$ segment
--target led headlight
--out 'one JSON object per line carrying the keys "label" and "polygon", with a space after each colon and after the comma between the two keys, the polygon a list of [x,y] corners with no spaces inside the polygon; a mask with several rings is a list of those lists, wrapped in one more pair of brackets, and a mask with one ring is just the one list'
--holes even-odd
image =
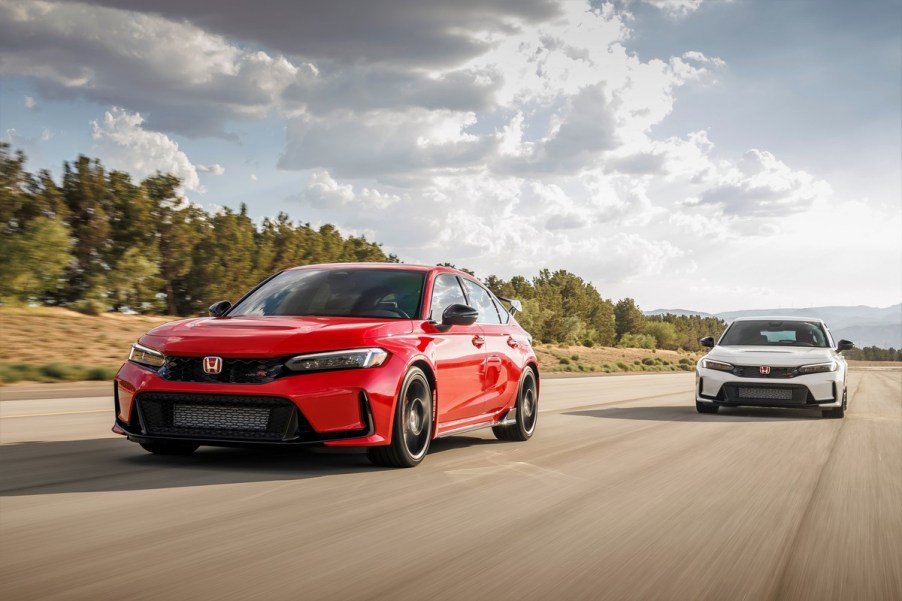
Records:
{"label": "led headlight", "polygon": [[155,368],[162,367],[165,363],[165,358],[163,354],[151,348],[142,345],[138,343],[134,343],[129,354],[128,360],[140,364]]}
{"label": "led headlight", "polygon": [[380,348],[362,348],[311,354],[299,355],[288,360],[284,365],[289,369],[296,372],[309,372],[331,370],[366,368],[381,366],[388,357],[388,352]]}
{"label": "led headlight", "polygon": [[832,372],[837,370],[838,366],[837,362],[833,361],[816,364],[812,364],[800,366],[797,370],[800,375],[827,372]]}
{"label": "led headlight", "polygon": [[734,367],[733,365],[725,362],[716,361],[709,359],[703,359],[701,363],[703,368],[715,370],[720,371],[729,372],[733,371]]}

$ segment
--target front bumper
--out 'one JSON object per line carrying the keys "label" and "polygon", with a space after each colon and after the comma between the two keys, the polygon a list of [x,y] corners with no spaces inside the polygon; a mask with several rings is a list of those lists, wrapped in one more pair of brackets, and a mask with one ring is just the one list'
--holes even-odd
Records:
{"label": "front bumper", "polygon": [[[223,446],[322,444],[330,446],[372,446],[389,444],[394,404],[406,366],[398,357],[390,357],[381,367],[292,375],[263,384],[215,384],[169,381],[162,378],[152,371],[129,362],[121,367],[115,379],[115,422],[113,431],[139,443],[167,439],[190,440],[206,445]],[[230,421],[233,414],[242,414],[245,423],[233,426]]]}
{"label": "front bumper", "polygon": [[723,406],[754,406],[821,409],[826,408],[836,408],[842,406],[844,372],[839,371],[805,375],[787,379],[775,378],[749,378],[739,377],[731,373],[698,367],[696,374],[696,402]]}

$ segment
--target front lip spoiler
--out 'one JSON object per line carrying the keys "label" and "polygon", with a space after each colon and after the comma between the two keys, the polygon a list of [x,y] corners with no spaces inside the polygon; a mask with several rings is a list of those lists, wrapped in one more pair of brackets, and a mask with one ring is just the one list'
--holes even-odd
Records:
{"label": "front lip spoiler", "polygon": [[125,435],[128,440],[138,443],[152,442],[160,440],[190,442],[205,446],[248,448],[275,447],[310,446],[322,445],[329,442],[368,438],[375,434],[375,424],[371,408],[369,397],[365,391],[361,391],[360,396],[361,412],[365,425],[364,429],[330,434],[319,434],[313,439],[300,440],[296,438],[277,441],[266,441],[223,439],[219,438],[168,436],[149,435],[145,433],[135,433],[128,431],[128,425],[121,422],[118,417],[118,394],[115,400],[117,416],[112,431],[118,434]]}

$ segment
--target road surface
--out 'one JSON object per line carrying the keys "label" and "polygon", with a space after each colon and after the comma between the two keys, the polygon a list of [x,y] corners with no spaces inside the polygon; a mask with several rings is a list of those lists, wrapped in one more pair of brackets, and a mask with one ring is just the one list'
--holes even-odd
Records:
{"label": "road surface", "polygon": [[844,420],[821,419],[800,411],[732,409],[717,415],[698,415],[692,401],[693,374],[652,375],[547,380],[543,384],[537,435],[526,443],[496,442],[488,431],[436,441],[424,463],[413,470],[376,469],[359,452],[309,451],[270,452],[205,448],[188,458],[158,458],[109,433],[112,417],[109,397],[0,402],[0,599],[108,599],[415,600],[780,599],[902,599],[902,370],[874,370],[850,374],[850,411]]}

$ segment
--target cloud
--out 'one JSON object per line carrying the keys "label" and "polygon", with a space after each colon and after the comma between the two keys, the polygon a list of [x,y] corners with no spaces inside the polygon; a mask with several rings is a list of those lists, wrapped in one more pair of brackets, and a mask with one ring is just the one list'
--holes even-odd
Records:
{"label": "cloud", "polygon": [[344,64],[397,65],[422,69],[440,69],[452,67],[485,52],[495,35],[506,35],[523,27],[555,17],[560,10],[555,0],[458,0],[452,3],[442,0],[382,0],[378,2],[363,1],[350,3],[327,0],[307,0],[303,2],[285,2],[281,0],[258,0],[252,3],[231,2],[219,3],[186,2],[181,0],[101,0],[93,3],[166,17],[176,22],[187,21],[208,31],[242,40],[284,55],[301,56],[313,61],[336,61]]}
{"label": "cloud", "polygon": [[261,119],[272,109],[274,100],[295,76],[297,67],[283,57],[241,48],[189,24],[120,10],[82,5],[11,0],[0,4],[0,73],[33,78],[42,96],[54,99],[86,98],[107,106],[119,106],[148,116],[147,123],[151,129],[179,132],[188,135],[206,135],[229,136],[224,127],[228,119]]}
{"label": "cloud", "polygon": [[663,11],[673,15],[685,15],[695,11],[700,7],[704,0],[627,0],[627,5],[631,2],[639,2],[653,6]]}
{"label": "cloud", "polygon": [[197,168],[180,148],[177,143],[164,134],[143,129],[144,120],[139,113],[130,113],[120,108],[116,108],[105,113],[103,119],[92,122],[92,138],[94,142],[94,151],[108,167],[128,172],[137,179],[142,179],[159,172],[175,175],[182,180],[182,192],[188,190],[203,194],[207,190],[200,184]]}
{"label": "cloud", "polygon": [[326,171],[318,170],[313,173],[305,189],[295,200],[321,208],[346,207],[358,205],[361,210],[378,209],[385,209],[399,202],[400,196],[382,192],[377,189],[363,188],[359,193],[355,193],[354,187],[349,184],[340,184]]}
{"label": "cloud", "polygon": [[723,175],[718,184],[703,191],[698,199],[690,204],[717,206],[725,215],[741,217],[780,217],[806,211],[816,199],[830,193],[830,185],[803,171],[794,171],[769,152],[752,149],[746,153],[736,167]]}
{"label": "cloud", "polygon": [[30,96],[25,96],[24,101],[24,107],[30,110],[34,110],[36,108],[37,104],[34,98]]}
{"label": "cloud", "polygon": [[199,164],[194,166],[198,172],[208,173],[217,176],[225,174],[225,168],[218,164],[206,165]]}

